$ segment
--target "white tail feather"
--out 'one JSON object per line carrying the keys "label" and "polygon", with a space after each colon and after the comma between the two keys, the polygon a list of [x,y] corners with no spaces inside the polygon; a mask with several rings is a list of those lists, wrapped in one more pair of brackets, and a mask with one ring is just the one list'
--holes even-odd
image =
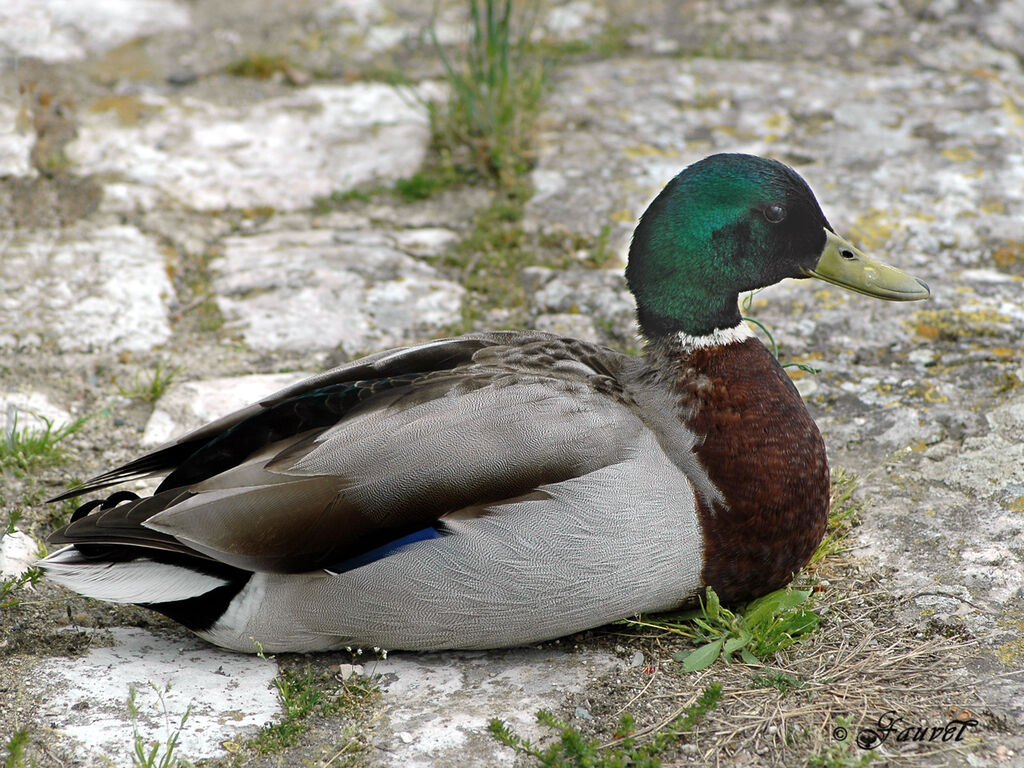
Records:
{"label": "white tail feather", "polygon": [[145,558],[115,563],[91,561],[81,556],[73,546],[68,546],[40,561],[39,565],[45,569],[50,579],[88,597],[118,603],[157,603],[177,601],[199,596],[217,587],[227,584],[227,580],[179,566],[161,563]]}

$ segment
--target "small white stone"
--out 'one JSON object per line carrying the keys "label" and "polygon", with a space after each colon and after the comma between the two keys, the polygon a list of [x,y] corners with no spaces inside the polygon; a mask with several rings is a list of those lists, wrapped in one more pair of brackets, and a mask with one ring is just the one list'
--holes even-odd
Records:
{"label": "small white stone", "polygon": [[28,535],[16,530],[11,533],[4,535],[0,540],[0,576],[7,578],[17,577],[33,566],[39,560],[37,543]]}
{"label": "small white stone", "polygon": [[394,234],[394,240],[399,249],[416,256],[435,256],[443,253],[458,240],[458,236],[453,230],[435,227],[425,227],[416,229],[400,230]]}
{"label": "small white stone", "polygon": [[[26,176],[33,173],[29,160],[30,152],[36,138],[33,132],[26,130],[18,130],[18,110],[14,105],[0,101],[0,177],[11,176]],[[0,12],[0,27],[2,27],[2,12]]]}
{"label": "small white stone", "polygon": [[0,436],[6,436],[13,430],[44,430],[48,428],[55,430],[70,423],[73,419],[69,413],[53,404],[44,394],[35,392],[9,392],[0,394]]}
{"label": "small white stone", "polygon": [[812,375],[808,375],[797,379],[793,379],[793,383],[800,395],[805,400],[818,391],[819,385],[816,377]]}
{"label": "small white stone", "polygon": [[339,665],[337,676],[343,681],[347,681],[354,676],[362,676],[364,672],[364,668],[363,665],[356,665],[344,663]]}
{"label": "small white stone", "polygon": [[680,45],[678,41],[671,38],[657,37],[652,41],[650,46],[653,53],[661,55],[674,53],[679,50]]}
{"label": "small white stone", "polygon": [[917,365],[925,366],[934,363],[937,354],[932,350],[927,348],[919,348],[911,351],[907,356],[908,360]]}
{"label": "small white stone", "polygon": [[604,8],[598,7],[593,3],[586,0],[571,0],[567,3],[553,8],[543,23],[543,31],[557,39],[565,40],[576,39],[587,39],[598,35],[607,19],[608,12]]}

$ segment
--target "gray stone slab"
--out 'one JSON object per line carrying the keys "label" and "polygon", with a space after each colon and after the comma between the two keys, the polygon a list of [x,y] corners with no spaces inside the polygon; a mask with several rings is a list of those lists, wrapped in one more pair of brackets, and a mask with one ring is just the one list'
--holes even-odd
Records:
{"label": "gray stone slab", "polygon": [[[48,723],[50,754],[73,756],[76,766],[128,765],[136,728],[145,745],[164,744],[190,709],[176,753],[192,760],[227,757],[230,744],[253,736],[263,724],[280,719],[280,705],[273,679],[279,670],[275,660],[221,651],[185,634],[120,627],[94,633],[96,644],[80,657],[36,662],[28,673],[27,686],[42,701],[38,714]],[[445,764],[477,768],[513,764],[515,755],[489,735],[488,722],[495,717],[506,721],[520,734],[533,739],[547,735],[534,716],[539,709],[556,709],[569,694],[583,690],[588,682],[624,666],[621,660],[605,652],[552,648],[439,654],[392,654],[386,659],[342,666],[341,675],[361,674],[380,684],[384,701],[384,721],[375,726],[372,764],[400,768],[428,768]],[[132,686],[136,691],[137,716],[133,719],[125,706]],[[14,547],[13,537],[4,537],[4,550]]]}
{"label": "gray stone slab", "polygon": [[628,289],[621,269],[598,270],[580,269],[561,272],[543,267],[524,268],[521,278],[529,290],[534,308],[538,313],[538,328],[545,330],[552,322],[565,324],[565,320],[555,321],[550,318],[580,315],[588,321],[592,330],[598,323],[619,337],[633,337],[638,331],[635,320],[636,302]]}
{"label": "gray stone slab", "polygon": [[76,230],[0,234],[3,255],[0,259],[0,350],[28,350],[48,347],[63,351],[146,351],[168,340],[171,334],[167,308],[174,294],[158,244],[132,226],[109,226]]}
{"label": "gray stone slab", "polygon": [[388,181],[411,173],[423,161],[429,134],[424,108],[392,87],[378,83],[357,83],[349,85],[315,85],[273,98],[254,101],[246,106],[231,106],[193,98],[170,98],[154,92],[137,96],[146,109],[137,124],[124,125],[113,111],[82,114],[77,139],[68,146],[68,155],[79,174],[97,173],[120,183],[119,198],[123,207],[147,209],[152,203],[153,189],[181,207],[210,210],[266,206],[279,211],[311,207],[315,198],[372,180]]}
{"label": "gray stone slab", "polygon": [[375,756],[375,762],[395,768],[431,768],[435,766],[459,766],[463,768],[485,768],[514,765],[514,752],[500,745],[488,732],[489,720],[496,718],[506,721],[521,735],[533,739],[548,733],[535,722],[537,710],[557,708],[568,694],[584,689],[588,682],[622,665],[621,661],[609,654],[590,651],[573,652],[554,648],[480,652],[466,652],[442,654],[396,654],[382,661],[364,666],[367,674],[380,675],[391,738]]}
{"label": "gray stone slab", "polygon": [[103,0],[99,2],[69,2],[65,0],[6,0],[0,7],[0,59],[30,56],[53,62],[80,60],[90,53],[102,52],[143,35],[185,28],[191,23],[187,4],[166,0]]}
{"label": "gray stone slab", "polygon": [[338,347],[350,355],[398,345],[458,320],[463,289],[426,264],[400,251],[386,234],[365,230],[315,230],[276,232],[224,240],[224,257],[214,261],[216,300],[229,321],[248,345],[256,349],[327,350]]}
{"label": "gray stone slab", "polygon": [[[144,745],[164,744],[179,726],[183,715],[191,708],[185,727],[181,729],[177,753],[191,760],[227,755],[223,743],[252,734],[262,725],[280,718],[280,704],[273,680],[279,669],[274,661],[223,651],[184,634],[155,633],[144,629],[118,627],[97,634],[97,640],[108,639],[112,644],[95,646],[80,657],[48,660],[37,665],[28,683],[43,699],[39,714],[50,726],[54,752],[69,751],[76,765],[92,767],[132,764],[136,727]],[[130,718],[126,704],[132,686],[136,691],[137,719]]]}

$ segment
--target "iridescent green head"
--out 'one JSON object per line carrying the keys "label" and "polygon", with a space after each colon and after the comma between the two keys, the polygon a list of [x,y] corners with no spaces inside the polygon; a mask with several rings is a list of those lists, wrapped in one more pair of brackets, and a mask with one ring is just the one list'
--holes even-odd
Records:
{"label": "iridescent green head", "polygon": [[794,170],[776,161],[749,155],[721,154],[710,156],[686,168],[665,187],[642,216],[633,238],[625,277],[637,300],[640,327],[649,339],[681,332],[691,336],[705,336],[717,330],[736,327],[741,321],[737,300],[742,292],[772,285],[786,278],[817,277],[855,291],[890,300],[926,299],[930,293],[923,282],[870,258],[834,233],[807,184]]}

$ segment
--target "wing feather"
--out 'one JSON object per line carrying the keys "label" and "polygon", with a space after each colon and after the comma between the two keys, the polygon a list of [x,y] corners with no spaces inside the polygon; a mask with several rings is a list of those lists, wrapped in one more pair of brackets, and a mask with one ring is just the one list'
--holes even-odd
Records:
{"label": "wing feather", "polygon": [[[550,382],[536,381],[529,384],[475,390],[460,396],[434,400],[397,413],[381,410],[350,427],[344,422],[307,446],[307,452],[259,465],[248,463],[194,487],[195,494],[148,519],[147,528],[173,536],[207,555],[249,570],[304,571],[333,564],[415,531],[465,507],[494,503],[531,492],[535,488],[585,474],[623,459],[643,424],[624,408],[610,407],[599,394],[581,402],[579,392],[572,399]],[[250,481],[262,475],[262,483],[241,485],[234,481],[244,476]]]}
{"label": "wing feather", "polygon": [[76,530],[96,541],[123,541],[180,551],[183,547],[219,562],[249,570],[283,572],[310,571],[353,558],[469,509],[480,509],[625,461],[645,426],[611,375],[625,364],[616,352],[543,334],[492,333],[471,336],[382,353],[310,379],[192,433],[149,455],[97,478],[86,489],[99,488],[146,468],[171,472],[153,499],[123,504],[100,525],[83,523],[91,514],[58,533],[58,540],[75,544]]}
{"label": "wing feather", "polygon": [[293,385],[175,439],[132,461],[92,478],[87,482],[49,500],[59,501],[106,488],[131,480],[170,472],[180,467],[199,450],[244,422],[264,414],[267,410],[318,389],[366,380],[376,380],[394,375],[405,375],[445,370],[470,361],[474,353],[491,344],[511,341],[510,334],[500,332],[493,334],[478,334],[432,342],[422,345],[384,351],[341,366]]}

